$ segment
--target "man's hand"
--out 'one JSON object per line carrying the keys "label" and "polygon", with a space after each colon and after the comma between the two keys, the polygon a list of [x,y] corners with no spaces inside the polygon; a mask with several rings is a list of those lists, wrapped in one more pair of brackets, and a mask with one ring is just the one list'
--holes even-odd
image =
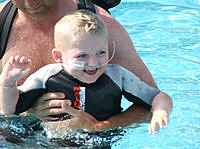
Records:
{"label": "man's hand", "polygon": [[[40,97],[36,104],[28,111],[28,113],[33,115],[38,118],[42,120],[55,120],[59,118],[54,118],[50,116],[53,115],[64,114],[65,112],[62,108],[62,103],[65,99],[64,100],[65,96],[64,93],[58,92],[55,93],[49,92]],[[68,102],[70,105],[71,101],[69,100],[65,101]]]}
{"label": "man's hand", "polygon": [[89,131],[95,131],[98,123],[100,121],[98,121],[91,115],[87,113],[80,110],[77,110],[72,107],[71,107],[69,103],[66,102],[68,101],[64,101],[62,105],[63,110],[67,113],[73,117],[70,119],[65,121],[69,121],[69,127],[72,128],[81,129],[83,128]]}

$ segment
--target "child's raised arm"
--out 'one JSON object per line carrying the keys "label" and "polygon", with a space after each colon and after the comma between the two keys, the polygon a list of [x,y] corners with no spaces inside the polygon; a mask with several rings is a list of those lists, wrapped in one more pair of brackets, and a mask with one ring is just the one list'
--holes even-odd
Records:
{"label": "child's raised arm", "polygon": [[26,59],[25,57],[18,56],[12,57],[14,56],[11,56],[4,67],[0,76],[0,106],[1,114],[13,114],[15,111],[16,106],[19,96],[19,91],[17,88],[17,81],[20,80],[30,73],[30,63],[31,63],[30,59]]}
{"label": "child's raised arm", "polygon": [[151,123],[149,127],[149,131],[153,133],[157,133],[157,132],[161,127],[162,129],[164,125],[168,125],[169,121],[169,116],[170,112],[172,112],[173,107],[173,103],[171,99],[166,93],[162,92],[161,92],[156,96],[155,97],[152,104],[152,116]]}

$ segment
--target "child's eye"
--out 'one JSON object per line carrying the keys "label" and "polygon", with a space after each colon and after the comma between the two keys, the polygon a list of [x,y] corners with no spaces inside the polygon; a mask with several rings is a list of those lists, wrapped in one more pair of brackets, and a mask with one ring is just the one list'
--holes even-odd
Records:
{"label": "child's eye", "polygon": [[82,54],[76,57],[79,58],[83,59],[87,57],[89,55],[85,54]]}
{"label": "child's eye", "polygon": [[98,51],[97,54],[98,55],[100,56],[106,53],[106,51]]}

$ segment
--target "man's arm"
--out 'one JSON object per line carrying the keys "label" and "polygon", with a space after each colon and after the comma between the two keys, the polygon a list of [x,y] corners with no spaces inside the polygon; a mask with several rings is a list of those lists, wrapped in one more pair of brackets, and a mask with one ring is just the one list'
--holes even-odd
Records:
{"label": "man's arm", "polygon": [[[112,45],[112,41],[115,41],[116,45],[116,52],[115,56],[111,62],[112,63],[114,63],[119,64],[135,74],[137,76],[143,81],[149,85],[153,87],[158,88],[156,83],[153,78],[152,75],[138,54],[128,33],[122,25],[105,11],[99,7],[95,7],[97,12],[101,17],[104,21],[107,26],[109,33],[109,49],[113,49]],[[149,121],[150,123],[151,116],[151,112],[146,110],[142,107],[134,105],[133,105],[126,111],[109,119],[105,122],[111,124],[106,126],[109,126],[107,127],[112,126],[111,127],[115,125],[114,121],[116,120],[117,121],[123,117],[121,122],[127,125],[126,121],[131,123],[134,123],[135,119],[138,122],[145,122]],[[103,125],[101,126],[105,126],[107,125]]]}
{"label": "man's arm", "polygon": [[107,120],[99,122],[97,125],[96,130],[106,130],[111,128],[115,128],[128,126],[134,123],[149,123],[151,118],[151,112],[137,105],[132,105],[125,111],[117,115],[111,117]]}
{"label": "man's arm", "polygon": [[132,41],[129,35],[125,29],[120,23],[104,10],[99,7],[96,7],[97,14],[101,15],[100,16],[104,21],[107,26],[109,33],[109,49],[113,49],[112,41],[115,41],[116,45],[116,52],[114,57],[111,63],[119,64],[135,74],[143,81],[149,85],[153,87],[157,88],[157,86],[150,72],[139,56],[135,49]]}
{"label": "man's arm", "polygon": [[[55,122],[53,121],[48,121],[43,123],[44,127],[50,127],[59,131],[60,130],[61,131],[65,128],[85,129],[86,129],[89,131],[96,131],[107,130],[109,129],[122,127],[130,125],[133,123],[138,123],[149,122],[150,120],[150,116],[151,116],[150,112],[146,110],[143,108],[136,108],[138,107],[137,105],[135,106],[130,107],[124,112],[117,115],[113,116],[107,120],[103,121],[97,121],[94,117],[87,113],[80,110],[73,109],[65,100],[62,105],[64,111],[69,114],[72,115],[73,118],[67,120]],[[141,120],[140,116],[142,116],[144,120]]]}

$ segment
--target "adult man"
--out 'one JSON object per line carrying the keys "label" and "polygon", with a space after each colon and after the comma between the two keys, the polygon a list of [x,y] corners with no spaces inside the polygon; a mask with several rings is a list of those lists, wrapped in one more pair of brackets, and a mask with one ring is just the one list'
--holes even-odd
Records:
{"label": "adult man", "polygon": [[[54,48],[53,33],[54,26],[57,21],[64,15],[68,12],[78,9],[77,0],[12,0],[13,4],[18,8],[18,12],[17,12],[13,22],[12,26],[3,58],[1,60],[1,69],[10,56],[20,55],[24,55],[32,60],[32,73],[41,67],[45,65],[53,62],[50,52]],[[138,55],[127,32],[125,30],[117,21],[104,10],[96,5],[95,7],[96,13],[102,18],[107,26],[109,33],[110,38],[109,41],[109,49],[112,49],[112,41],[116,41],[116,53],[112,63],[116,63],[120,64],[126,68],[133,72],[137,75],[148,84],[152,86],[157,87],[150,73]],[[64,111],[60,108],[64,97],[64,95],[62,94],[49,93],[44,95],[36,108],[32,111],[36,111],[38,116],[43,119],[54,119],[48,115],[60,114]],[[107,126],[102,126],[102,130],[107,128],[124,125],[139,120],[144,109],[134,106],[127,111],[110,119],[102,124]],[[0,5],[0,13],[5,6],[7,2]],[[58,99],[56,100],[48,100],[50,99]],[[122,119],[126,119],[127,121],[123,121]],[[90,1],[86,0],[85,3]],[[23,82],[19,82],[20,85]],[[78,117],[79,119],[84,117]]]}

